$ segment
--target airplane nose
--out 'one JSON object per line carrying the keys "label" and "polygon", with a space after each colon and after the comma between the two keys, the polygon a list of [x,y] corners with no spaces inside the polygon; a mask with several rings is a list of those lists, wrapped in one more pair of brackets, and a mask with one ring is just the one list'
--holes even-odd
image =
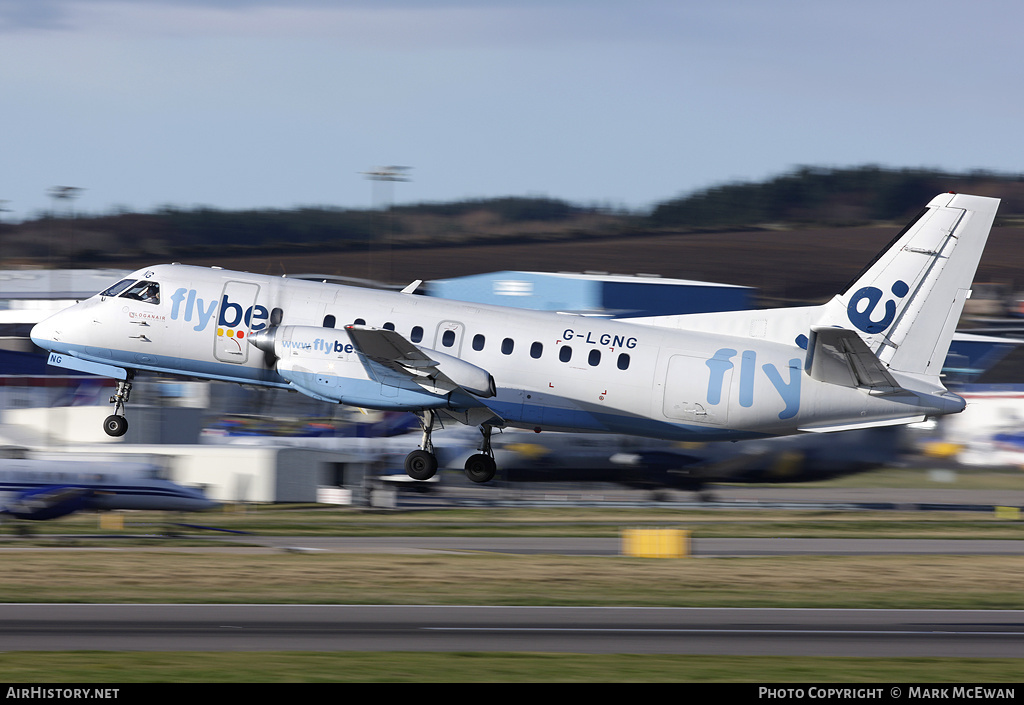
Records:
{"label": "airplane nose", "polygon": [[56,339],[56,332],[50,318],[34,325],[30,333],[30,338],[35,345],[45,350],[51,350],[52,344]]}

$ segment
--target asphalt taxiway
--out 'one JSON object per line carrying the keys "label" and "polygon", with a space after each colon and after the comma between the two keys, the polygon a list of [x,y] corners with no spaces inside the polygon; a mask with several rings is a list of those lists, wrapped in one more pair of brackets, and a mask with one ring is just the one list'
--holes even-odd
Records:
{"label": "asphalt taxiway", "polygon": [[[118,552],[223,553],[255,554],[281,552],[314,552],[404,554],[498,553],[516,555],[615,556],[624,554],[622,539],[617,538],[531,537],[414,537],[323,536],[319,537],[265,536],[217,537],[217,545],[162,547],[158,545],[119,545],[120,538],[157,538],[140,536],[126,537],[68,535],[68,540],[89,539],[105,544],[90,546],[8,546],[0,548],[0,555],[31,551]],[[723,538],[701,538],[690,541],[689,558],[818,555],[829,556],[910,555],[975,555],[1024,556],[1024,540],[976,539]]]}
{"label": "asphalt taxiway", "polygon": [[510,651],[596,653],[912,657],[1019,657],[1024,651],[1024,611],[993,611],[584,607],[517,607],[344,605],[165,605],[0,604],[0,650],[235,651]]}
{"label": "asphalt taxiway", "polygon": [[[263,536],[229,539],[248,546],[245,550],[327,551],[345,553],[375,553],[408,554],[483,552],[528,555],[616,556],[624,552],[620,538],[539,537],[364,537],[272,537]],[[856,555],[1024,555],[1024,540],[970,539],[855,539],[833,538],[698,538],[691,541],[690,554],[693,558],[731,556]],[[172,550],[235,550],[230,548],[216,549],[186,549]]]}

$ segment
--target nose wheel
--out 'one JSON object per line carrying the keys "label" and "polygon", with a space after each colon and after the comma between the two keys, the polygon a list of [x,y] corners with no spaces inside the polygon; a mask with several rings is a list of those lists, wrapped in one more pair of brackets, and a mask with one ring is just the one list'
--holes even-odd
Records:
{"label": "nose wheel", "polygon": [[114,437],[119,437],[124,435],[128,429],[128,422],[124,414],[124,408],[126,403],[129,399],[132,387],[130,374],[127,380],[118,381],[116,390],[114,395],[110,397],[110,403],[115,404],[114,413],[106,418],[103,423],[103,428],[107,435]]}
{"label": "nose wheel", "polygon": [[103,427],[108,436],[117,437],[123,436],[127,432],[128,426],[127,420],[124,416],[116,415],[110,415],[104,420]]}

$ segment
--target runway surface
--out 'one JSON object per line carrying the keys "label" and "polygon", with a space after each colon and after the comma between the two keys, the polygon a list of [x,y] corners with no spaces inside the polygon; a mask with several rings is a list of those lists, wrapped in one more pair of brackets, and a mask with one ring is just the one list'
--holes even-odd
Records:
{"label": "runway surface", "polygon": [[622,506],[712,510],[721,509],[757,510],[762,509],[896,510],[901,511],[930,510],[990,512],[997,506],[1024,507],[1024,482],[1019,483],[1019,489],[952,489],[934,481],[932,487],[902,488],[811,487],[755,484],[737,485],[708,485],[705,493],[714,498],[707,502],[691,491],[661,489],[656,492],[626,488],[609,483],[515,483],[493,486],[472,486],[444,486],[438,492],[423,494],[399,492],[398,504],[408,508],[552,506]]}
{"label": "runway surface", "polygon": [[146,651],[158,650],[249,651],[278,650],[344,651],[410,650],[421,651],[522,651],[592,653],[914,657],[1019,657],[1024,651],[1024,611],[852,610],[542,607],[281,605],[62,605],[0,604],[0,650],[101,650]]}
{"label": "runway surface", "polygon": [[[69,540],[88,539],[104,544],[95,546],[0,546],[0,554],[26,552],[122,552],[219,553],[334,552],[338,553],[427,554],[490,553],[529,555],[617,556],[623,553],[621,538],[525,537],[409,537],[323,536],[319,537],[269,536],[216,537],[218,545],[161,547],[157,544],[144,546],[118,545],[121,537],[68,535]],[[1024,555],[1024,540],[978,539],[854,539],[832,538],[703,538],[691,540],[690,558],[817,555],[991,555],[1014,556]]]}
{"label": "runway surface", "polygon": [[[116,552],[221,553],[255,554],[285,552],[324,552],[370,554],[431,554],[498,553],[516,555],[616,556],[623,554],[622,540],[618,538],[540,537],[434,537],[396,536],[392,537],[340,536],[303,537],[287,536],[254,536],[216,537],[217,545],[201,546],[119,545],[122,537],[79,535],[67,535],[69,541],[84,539],[97,542],[95,546],[10,546],[0,547],[0,555],[24,552]],[[1024,556],[1024,540],[982,539],[895,539],[793,538],[701,538],[690,540],[690,558],[817,555],[830,556],[909,555],[985,555]]]}
{"label": "runway surface", "polygon": [[[253,537],[239,542],[261,543],[266,548],[281,550],[318,550],[353,553],[441,553],[490,552],[514,554],[540,554],[614,556],[622,553],[621,540],[617,538],[477,537]],[[692,557],[741,556],[836,555],[1024,555],[1024,541],[1012,540],[881,539],[705,538],[691,541]]]}

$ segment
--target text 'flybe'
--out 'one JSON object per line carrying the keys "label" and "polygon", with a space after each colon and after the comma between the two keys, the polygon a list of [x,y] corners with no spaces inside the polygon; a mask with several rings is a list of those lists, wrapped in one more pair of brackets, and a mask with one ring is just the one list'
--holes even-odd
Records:
{"label": "text 'flybe'", "polygon": [[254,305],[244,309],[240,304],[230,301],[227,294],[223,295],[220,301],[215,300],[205,301],[195,289],[178,288],[170,297],[172,304],[171,319],[176,321],[180,317],[187,322],[196,321],[193,330],[201,331],[206,329],[219,305],[219,314],[216,325],[234,328],[242,325],[254,332],[265,328],[269,319],[269,312],[263,305]]}

